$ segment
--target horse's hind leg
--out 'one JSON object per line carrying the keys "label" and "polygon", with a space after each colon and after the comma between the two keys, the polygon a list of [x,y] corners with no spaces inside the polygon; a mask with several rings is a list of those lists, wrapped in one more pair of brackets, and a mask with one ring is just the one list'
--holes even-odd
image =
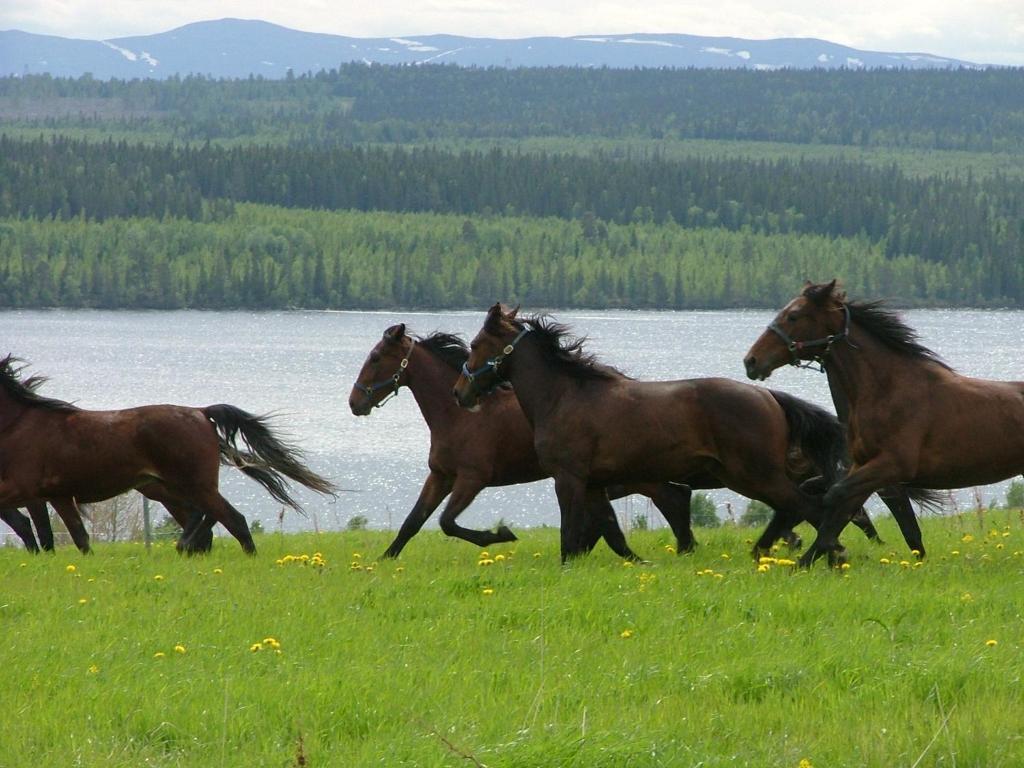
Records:
{"label": "horse's hind leg", "polygon": [[863,507],[856,511],[850,521],[862,531],[869,540],[879,545],[884,544],[878,533],[876,528]]}
{"label": "horse's hind leg", "polygon": [[217,520],[203,515],[201,511],[190,506],[172,494],[162,483],[154,482],[142,487],[138,490],[149,499],[161,504],[183,530],[176,546],[179,552],[185,552],[189,554],[210,552],[212,548],[212,529]]}
{"label": "horse's hind leg", "polygon": [[31,503],[27,507],[30,516],[35,527],[40,547],[44,550],[50,552],[54,552],[54,535],[46,504],[45,502]]}
{"label": "horse's hind leg", "polygon": [[437,472],[431,471],[424,483],[416,503],[403,522],[394,540],[381,556],[383,558],[396,558],[410,539],[418,533],[426,521],[439,505],[444,498],[452,489],[453,482],[450,477]]}
{"label": "horse's hind leg", "polygon": [[912,551],[916,552],[919,559],[924,558],[925,550],[919,524],[909,497],[905,490],[900,486],[891,486],[878,490],[878,495],[890,510],[899,527],[907,545]]}
{"label": "horse's hind leg", "polygon": [[90,537],[84,525],[81,512],[76,501],[72,498],[65,499],[51,499],[50,503],[63,522],[77,548],[84,554],[91,553]]}
{"label": "horse's hind leg", "polygon": [[[202,494],[189,502],[189,507],[203,512],[204,516],[210,517],[210,520],[200,519],[198,523],[189,523],[194,526],[192,533],[206,524],[213,525],[214,521],[219,522],[238,540],[243,550],[248,554],[253,555],[257,552],[246,518],[240,513],[217,491],[213,490]],[[191,520],[196,521],[195,512]]]}
{"label": "horse's hind leg", "polygon": [[468,479],[460,475],[455,481],[450,498],[443,511],[440,520],[441,529],[446,535],[465,540],[482,547],[498,543],[510,542],[518,540],[513,532],[504,525],[500,525],[496,531],[468,529],[458,525],[456,520],[486,485],[474,478]]}
{"label": "horse's hind leg", "polygon": [[628,561],[641,561],[641,558],[630,549],[606,494],[604,488],[586,488],[586,509],[585,513],[587,520],[600,521],[602,535],[609,546],[616,554]]}
{"label": "horse's hind leg", "polygon": [[35,553],[39,553],[39,547],[32,529],[31,520],[15,508],[4,508],[0,510],[0,519],[7,523],[21,540],[28,551]]}

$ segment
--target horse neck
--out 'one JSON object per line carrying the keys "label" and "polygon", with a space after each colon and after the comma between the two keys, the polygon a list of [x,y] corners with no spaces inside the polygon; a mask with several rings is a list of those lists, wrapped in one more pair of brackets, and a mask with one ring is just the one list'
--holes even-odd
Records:
{"label": "horse neck", "polygon": [[430,430],[451,424],[461,411],[451,393],[453,386],[459,374],[428,351],[417,345],[406,369],[407,385],[413,395]]}
{"label": "horse neck", "polygon": [[0,435],[29,410],[29,406],[17,401],[6,392],[0,389]]}
{"label": "horse neck", "polygon": [[892,383],[895,376],[906,375],[911,368],[920,367],[924,374],[924,368],[934,364],[927,361],[911,359],[896,352],[856,325],[851,325],[848,338],[834,343],[824,363],[830,388],[840,421],[846,424],[858,405],[892,399],[898,393]]}
{"label": "horse neck", "polygon": [[569,377],[555,370],[545,362],[535,340],[528,334],[516,347],[513,354],[514,360],[510,356],[506,374],[512,386],[521,407],[531,426],[544,419],[555,407],[562,394],[570,383]]}

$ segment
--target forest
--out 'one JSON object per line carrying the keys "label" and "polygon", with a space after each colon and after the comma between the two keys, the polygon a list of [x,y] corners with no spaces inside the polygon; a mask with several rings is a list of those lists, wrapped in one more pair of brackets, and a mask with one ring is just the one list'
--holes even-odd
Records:
{"label": "forest", "polygon": [[[32,77],[0,79],[0,307],[469,307],[498,298],[549,307],[705,307],[774,306],[806,278],[840,277],[858,295],[883,295],[912,305],[1021,306],[1024,301],[1024,174],[1015,171],[1024,125],[1024,97],[1017,70],[907,71],[513,70],[350,65],[278,81],[191,78],[130,82]],[[691,142],[713,140],[723,152],[692,154]],[[501,143],[512,136],[539,142],[525,151]],[[850,151],[884,152],[867,163]]]}

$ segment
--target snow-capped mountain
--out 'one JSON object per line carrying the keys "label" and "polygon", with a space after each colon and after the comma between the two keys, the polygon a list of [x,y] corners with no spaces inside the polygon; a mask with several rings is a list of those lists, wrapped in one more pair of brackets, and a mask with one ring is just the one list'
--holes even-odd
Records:
{"label": "snow-capped mountain", "polygon": [[978,66],[970,62],[922,53],[892,53],[864,51],[813,38],[761,40],[704,37],[678,34],[620,34],[512,39],[475,38],[446,35],[382,38],[360,38],[303,32],[260,21],[227,19],[190,24],[161,34],[96,41],[33,34],[17,31],[0,31],[0,75],[39,73],[76,77],[88,72],[97,78],[160,78],[193,73],[222,77],[246,77],[252,74],[272,78],[284,77],[289,69],[297,73],[332,68],[347,62],[395,64],[447,63],[468,66],[531,67],[539,66],[748,68],[753,69],[804,68],[941,68]]}

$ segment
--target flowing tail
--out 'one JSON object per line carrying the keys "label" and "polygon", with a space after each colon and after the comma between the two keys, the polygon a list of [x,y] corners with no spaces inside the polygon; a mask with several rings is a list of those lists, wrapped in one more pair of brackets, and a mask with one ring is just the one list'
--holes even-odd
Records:
{"label": "flowing tail", "polygon": [[[314,472],[302,463],[304,459],[300,451],[284,442],[273,434],[268,425],[269,417],[254,415],[232,405],[218,404],[201,409],[217,430],[220,453],[225,464],[238,467],[242,472],[265,487],[273,498],[299,511],[301,507],[289,492],[285,477],[319,493],[335,495],[336,489],[332,483]],[[240,449],[235,442],[239,434],[249,451]]]}
{"label": "flowing tail", "polygon": [[769,390],[783,410],[789,427],[791,446],[799,448],[821,474],[827,488],[840,478],[847,466],[846,434],[844,428],[836,416],[818,406],[783,392]]}

